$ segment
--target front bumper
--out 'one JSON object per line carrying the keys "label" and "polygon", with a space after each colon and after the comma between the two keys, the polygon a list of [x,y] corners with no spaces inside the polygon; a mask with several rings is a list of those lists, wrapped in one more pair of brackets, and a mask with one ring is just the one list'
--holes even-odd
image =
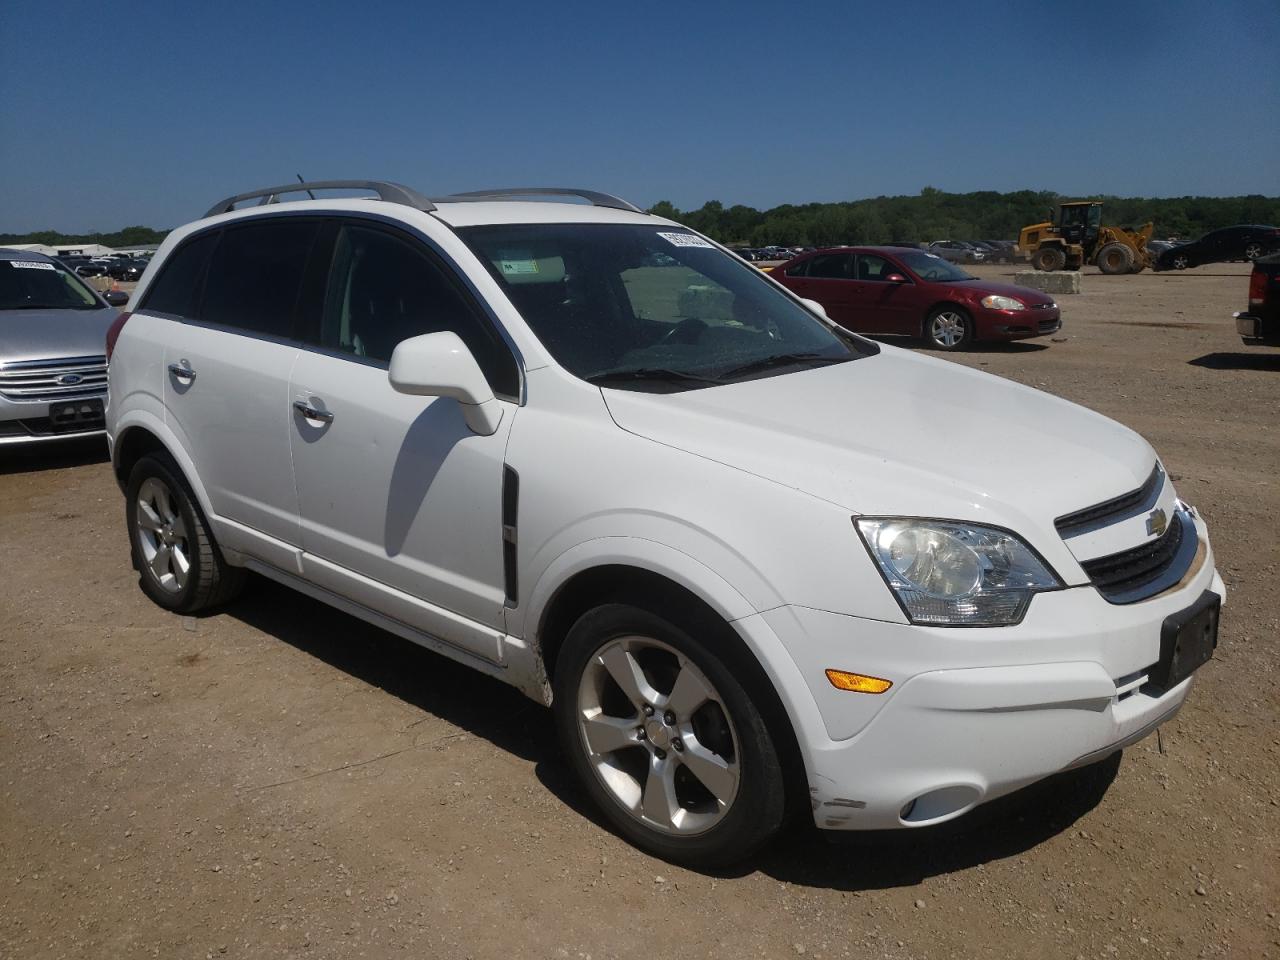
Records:
{"label": "front bumper", "polygon": [[12,402],[0,396],[0,447],[49,443],[92,437],[106,436],[103,409],[105,393],[48,402]]}
{"label": "front bumper", "polygon": [[978,340],[1017,340],[1052,334],[1061,330],[1062,324],[1060,308],[1055,305],[1047,308],[1030,308],[1022,310],[996,310],[979,307],[974,311],[975,335]]}
{"label": "front bumper", "polygon": [[[1191,688],[1193,676],[1165,691],[1146,679],[1148,670],[1160,660],[1160,632],[1166,618],[1191,606],[1207,590],[1225,596],[1201,523],[1197,522],[1206,553],[1199,567],[1179,587],[1137,604],[1111,605],[1090,585],[1038,595],[1023,622],[1011,627],[969,629],[933,628],[871,620],[794,606],[781,607],[748,619],[777,636],[793,658],[805,689],[787,688],[807,769],[815,822],[821,828],[847,830],[916,827],[942,822],[1055,773],[1092,762],[1140,739],[1177,713]],[[893,680],[890,691],[877,695],[837,691],[824,677],[828,666]]]}

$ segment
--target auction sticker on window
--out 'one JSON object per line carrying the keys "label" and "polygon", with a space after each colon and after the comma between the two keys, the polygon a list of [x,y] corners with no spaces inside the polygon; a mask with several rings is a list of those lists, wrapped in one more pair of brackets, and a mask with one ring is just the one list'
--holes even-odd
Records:
{"label": "auction sticker on window", "polygon": [[685,233],[658,232],[658,236],[662,237],[675,246],[680,247],[715,248],[712,243],[696,235]]}
{"label": "auction sticker on window", "polygon": [[500,258],[498,264],[500,270],[505,276],[535,274],[539,273],[538,261],[528,251],[501,251]]}
{"label": "auction sticker on window", "polygon": [[30,261],[10,260],[9,262],[13,268],[24,269],[38,269],[42,270],[55,271],[56,267],[51,263],[39,261]]}

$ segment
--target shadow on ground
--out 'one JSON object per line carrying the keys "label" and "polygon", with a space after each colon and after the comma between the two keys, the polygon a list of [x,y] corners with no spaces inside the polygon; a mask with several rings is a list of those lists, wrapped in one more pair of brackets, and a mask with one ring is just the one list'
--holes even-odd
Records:
{"label": "shadow on ground", "polygon": [[1220,352],[1207,354],[1189,361],[1190,365],[1218,370],[1252,370],[1270,372],[1280,372],[1280,352],[1273,350],[1268,352],[1264,346],[1263,352],[1250,353],[1244,352]]}
{"label": "shadow on ground", "polygon": [[16,445],[9,447],[0,445],[0,475],[37,472],[75,467],[108,461],[108,450],[105,439],[101,437],[56,442]]}
{"label": "shadow on ground", "polygon": [[[255,577],[245,595],[225,613],[314,657],[533,764],[539,781],[574,813],[604,830],[610,829],[579,786],[559,753],[550,711],[529,700],[513,688],[284,587]],[[701,871],[719,877],[740,877],[759,871],[787,883],[852,891],[915,885],[930,877],[1021,854],[1065,830],[1100,803],[1119,770],[1119,753],[1093,766],[1061,774],[982,807],[957,821],[934,828],[868,833],[825,834],[812,827],[804,814],[775,844],[734,871]]]}

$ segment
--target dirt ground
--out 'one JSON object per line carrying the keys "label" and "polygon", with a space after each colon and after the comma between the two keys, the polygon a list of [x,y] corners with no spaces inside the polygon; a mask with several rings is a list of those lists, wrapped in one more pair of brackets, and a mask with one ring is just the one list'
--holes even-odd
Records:
{"label": "dirt ground", "polygon": [[1066,326],[1051,340],[977,350],[956,360],[1062,395],[1123,421],[1153,441],[1186,497],[1206,514],[1229,595],[1218,654],[1201,672],[1186,709],[1161,732],[1097,767],[1054,779],[985,808],[945,829],[828,841],[800,828],[737,872],[717,875],[675,868],[631,849],[597,822],[557,753],[549,713],[507,688],[284,589],[261,581],[225,613],[195,620],[169,616],[143,598],[129,565],[121,499],[100,446],[0,455],[0,958],[295,957],[535,958],[804,957],[946,958],[1280,957],[1280,695],[1277,691],[1280,535],[1280,351],[1242,347],[1229,314],[1245,305],[1246,265],[1227,265],[1171,274],[1085,278],[1085,294],[1062,298]]}

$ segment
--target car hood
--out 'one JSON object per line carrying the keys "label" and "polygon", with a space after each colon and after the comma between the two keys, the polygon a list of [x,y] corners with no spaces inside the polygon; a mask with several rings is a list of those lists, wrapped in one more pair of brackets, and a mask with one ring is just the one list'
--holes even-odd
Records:
{"label": "car hood", "polygon": [[1155,453],[1142,437],[1108,418],[1049,394],[949,362],[883,346],[881,353],[852,362],[718,387],[662,395],[610,389],[601,391],[615,423],[632,433],[759,476],[825,500],[856,514],[916,516],[967,520],[1011,528],[1039,544],[1046,554],[1064,549],[1053,525],[1054,518],[1140,488],[1154,467]]}
{"label": "car hood", "polygon": [[980,280],[975,282],[969,281],[947,285],[970,290],[979,297],[995,294],[1016,298],[1027,304],[1049,304],[1055,302],[1053,297],[1043,292],[1028,287],[1005,283]]}
{"label": "car hood", "polygon": [[66,357],[104,356],[106,331],[118,314],[112,307],[94,310],[42,309],[32,310],[0,310],[0,364],[29,360],[56,359]]}

